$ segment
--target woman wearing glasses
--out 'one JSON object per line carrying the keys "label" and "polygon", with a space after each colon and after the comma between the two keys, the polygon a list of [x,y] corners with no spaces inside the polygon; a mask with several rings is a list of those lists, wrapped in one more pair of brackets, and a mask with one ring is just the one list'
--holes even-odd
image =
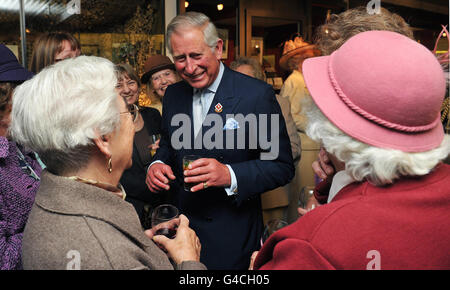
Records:
{"label": "woman wearing glasses", "polygon": [[[119,182],[124,170],[131,167],[132,159],[134,130],[133,111],[129,111],[126,102],[116,91],[117,77],[112,63],[106,59],[90,56],[83,56],[60,62],[43,70],[32,79],[17,87],[14,95],[11,117],[11,136],[39,154],[48,168],[41,175],[41,184],[36,196],[23,236],[22,260],[24,269],[175,269],[206,269],[198,262],[201,245],[194,231],[189,228],[189,221],[181,214],[175,239],[161,241],[168,254],[163,252],[149,237],[154,238],[151,231],[143,231],[133,206],[125,201],[125,193]],[[159,235],[155,240],[161,240]]]}
{"label": "woman wearing glasses", "polygon": [[151,163],[152,157],[152,153],[158,148],[160,129],[161,131],[161,116],[157,109],[145,107],[138,107],[138,102],[141,84],[137,75],[133,69],[127,64],[120,64],[115,67],[118,77],[118,81],[116,87],[117,92],[124,98],[132,111],[136,111],[134,120],[135,128],[135,136],[133,144],[133,152],[132,156],[133,164],[129,169],[125,170],[120,182],[124,187],[127,194],[126,200],[133,204],[144,228],[150,228],[150,214],[153,208],[163,203],[171,203],[165,196],[155,194],[150,191],[145,183],[146,175],[146,167]]}
{"label": "woman wearing glasses", "polygon": [[21,146],[9,138],[8,133],[13,91],[17,85],[32,77],[32,74],[21,66],[12,52],[4,45],[0,43],[0,270],[4,270],[21,269],[21,247],[23,231],[37,191],[39,187],[39,181],[41,172],[41,168],[34,153]]}

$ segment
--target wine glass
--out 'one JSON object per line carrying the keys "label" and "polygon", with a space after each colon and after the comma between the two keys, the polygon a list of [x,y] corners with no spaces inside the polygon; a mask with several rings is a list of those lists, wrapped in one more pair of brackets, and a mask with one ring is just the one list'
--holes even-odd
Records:
{"label": "wine glass", "polygon": [[265,227],[263,234],[261,238],[261,247],[264,243],[269,237],[271,235],[275,232],[284,227],[288,225],[289,224],[285,221],[278,219],[273,219],[269,221],[268,221],[266,226]]}
{"label": "wine glass", "polygon": [[154,235],[163,235],[171,239],[175,238],[176,234],[176,230],[178,226],[177,220],[174,220],[179,217],[179,213],[178,209],[174,206],[169,204],[162,204],[154,209],[151,220],[152,228]]}
{"label": "wine glass", "polygon": [[314,192],[314,186],[304,186],[301,190],[299,197],[298,205],[299,207],[309,211],[315,208],[315,204],[309,205],[309,201],[312,196],[313,196]]}
{"label": "wine glass", "polygon": [[157,141],[160,140],[161,136],[160,134],[154,134],[150,136],[151,144],[149,147],[150,149],[150,153],[152,157],[156,154],[157,147],[156,144]]}

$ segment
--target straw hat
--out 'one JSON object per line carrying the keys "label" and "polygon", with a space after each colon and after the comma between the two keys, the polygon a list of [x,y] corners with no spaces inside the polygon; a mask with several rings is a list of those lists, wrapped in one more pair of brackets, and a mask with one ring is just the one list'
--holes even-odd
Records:
{"label": "straw hat", "polygon": [[290,70],[288,64],[289,59],[294,56],[298,57],[305,56],[307,59],[306,52],[312,52],[314,56],[320,55],[320,51],[316,47],[316,46],[308,43],[304,41],[302,37],[297,36],[294,40],[289,40],[285,42],[284,46],[283,53],[280,59],[280,66],[286,70]]}

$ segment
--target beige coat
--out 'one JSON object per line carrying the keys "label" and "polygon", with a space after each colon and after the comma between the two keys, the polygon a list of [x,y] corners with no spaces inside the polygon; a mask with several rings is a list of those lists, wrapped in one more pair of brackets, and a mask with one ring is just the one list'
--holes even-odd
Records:
{"label": "beige coat", "polygon": [[276,95],[276,98],[280,106],[283,116],[285,120],[286,126],[290,141],[294,164],[296,167],[301,157],[301,141],[296,129],[296,126],[291,113],[291,105],[289,99],[283,97],[279,95]]}
{"label": "beige coat", "polygon": [[290,101],[291,105],[291,112],[297,131],[300,136],[301,142],[302,157],[299,164],[296,167],[296,174],[290,185],[291,185],[288,214],[288,222],[292,222],[296,220],[298,216],[297,209],[298,205],[299,193],[303,187],[315,185],[315,181],[314,172],[312,168],[312,164],[317,158],[320,149],[320,145],[307,136],[305,132],[307,124],[307,117],[302,113],[303,105],[303,100],[309,96],[309,95],[302,73],[297,70],[294,70],[285,81],[280,92],[280,96]]}
{"label": "beige coat", "polygon": [[[166,255],[156,244],[144,234],[133,206],[112,193],[94,186],[85,184],[62,177],[53,175],[45,171],[42,175],[41,184],[27,224],[24,230],[22,256],[24,269],[160,269],[175,269]],[[192,261],[179,264],[176,269],[206,269],[202,263]]]}
{"label": "beige coat", "polygon": [[301,140],[302,150],[317,150],[320,148],[318,144],[308,137],[305,132],[307,124],[307,117],[302,113],[302,109],[303,101],[309,94],[307,89],[305,83],[302,73],[297,70],[293,70],[292,72],[286,80],[283,85],[280,92],[280,96],[289,100],[291,107],[291,114],[298,132],[300,133]]}
{"label": "beige coat", "polygon": [[[290,184],[280,187],[270,191],[266,192],[261,195],[264,223],[273,218],[283,219],[283,209],[288,206],[290,198]],[[300,160],[302,151],[301,146],[301,141],[298,133],[290,110],[291,106],[288,98],[284,98],[277,94],[276,98],[280,106],[286,125],[287,130],[290,140],[294,164],[296,168]],[[269,215],[269,211],[274,209],[278,212]]]}

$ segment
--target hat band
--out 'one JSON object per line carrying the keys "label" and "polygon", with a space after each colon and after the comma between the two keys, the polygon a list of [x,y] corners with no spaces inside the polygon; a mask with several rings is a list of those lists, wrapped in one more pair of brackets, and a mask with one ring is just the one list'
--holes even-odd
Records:
{"label": "hat band", "polygon": [[352,102],[350,98],[347,97],[340,87],[337,81],[334,76],[335,75],[332,66],[332,60],[331,62],[334,52],[330,57],[328,64],[328,71],[330,80],[333,87],[335,91],[340,98],[345,104],[349,108],[363,117],[378,124],[387,128],[410,133],[422,132],[427,131],[437,126],[440,121],[440,118],[436,118],[431,124],[420,126],[407,126],[387,121],[380,118],[368,112],[361,108],[357,105]]}

